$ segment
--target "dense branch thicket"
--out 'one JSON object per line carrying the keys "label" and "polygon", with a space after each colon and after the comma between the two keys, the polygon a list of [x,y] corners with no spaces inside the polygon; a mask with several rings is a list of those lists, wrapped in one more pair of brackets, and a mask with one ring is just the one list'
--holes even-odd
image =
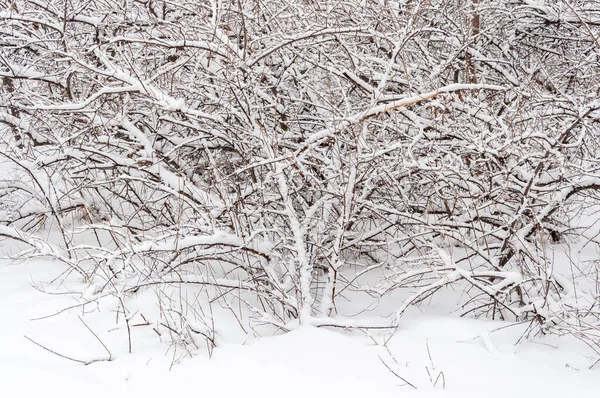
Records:
{"label": "dense branch thicket", "polygon": [[[213,297],[235,297],[262,321],[288,329],[291,321],[335,324],[336,301],[350,290],[365,290],[378,300],[397,288],[410,287],[412,294],[396,313],[453,283],[464,287],[464,312],[508,319],[537,319],[543,327],[596,328],[598,299],[586,294],[574,295],[572,283],[557,272],[544,250],[572,231],[571,214],[600,188],[600,28],[599,0],[393,0],[371,1],[245,0],[200,2],[107,0],[42,1],[2,0],[0,15],[0,133],[5,161],[15,169],[0,182],[0,235],[21,241],[26,256],[51,256],[65,262],[95,287],[88,300],[111,294],[126,298],[149,286],[176,284],[210,285]],[[58,230],[60,239],[48,240],[42,229]]]}

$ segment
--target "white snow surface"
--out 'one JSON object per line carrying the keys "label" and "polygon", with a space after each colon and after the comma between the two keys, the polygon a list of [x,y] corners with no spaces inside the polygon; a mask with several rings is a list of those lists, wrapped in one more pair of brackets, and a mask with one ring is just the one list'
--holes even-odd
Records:
{"label": "white snow surface", "polygon": [[[54,295],[40,292],[34,288],[57,277],[65,269],[61,265],[43,261],[15,264],[4,261],[0,266],[0,397],[239,397],[462,397],[597,397],[600,391],[600,368],[588,369],[594,359],[581,343],[576,340],[551,336],[515,344],[525,330],[525,325],[510,326],[505,323],[467,319],[444,315],[407,314],[391,339],[389,331],[369,334],[304,326],[285,334],[237,339],[224,330],[211,359],[203,349],[172,366],[173,348],[160,342],[150,326],[132,327],[132,354],[127,353],[127,333],[122,321],[115,322],[116,306],[91,304],[63,312],[57,316],[36,320],[72,305],[75,300],[68,295]],[[107,358],[106,351],[85,325],[95,332],[112,353],[113,359],[84,365],[61,358],[44,350],[27,340],[25,336],[61,354],[85,361]],[[384,363],[398,375],[418,388],[413,389],[391,373]],[[131,319],[133,325],[142,319],[134,315]],[[386,348],[382,343],[390,337]]]}

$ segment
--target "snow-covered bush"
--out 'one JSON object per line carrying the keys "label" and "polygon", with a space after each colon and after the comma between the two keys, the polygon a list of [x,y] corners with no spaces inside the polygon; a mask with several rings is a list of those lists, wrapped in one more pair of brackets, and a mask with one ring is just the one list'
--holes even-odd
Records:
{"label": "snow-covered bush", "polygon": [[[0,182],[2,199],[0,234],[26,244],[21,256],[52,256],[65,262],[89,284],[85,301],[112,295],[124,300],[151,286],[197,285],[206,287],[210,299],[245,306],[252,321],[289,329],[295,322],[344,325],[343,321],[327,319],[339,313],[335,303],[347,292],[361,289],[379,301],[397,288],[413,288],[405,303],[396,305],[396,315],[451,283],[463,288],[465,313],[509,319],[536,319],[542,327],[574,327],[584,321],[597,325],[597,297],[586,295],[559,273],[545,250],[573,232],[570,215],[597,199],[599,146],[600,6],[599,1],[479,0],[299,1],[295,0],[183,2],[147,1],[4,1],[0,17],[0,130],[4,159],[15,171]],[[183,336],[200,323],[210,330],[210,316],[187,321],[181,311],[174,331]],[[59,232],[48,239],[47,229]]]}

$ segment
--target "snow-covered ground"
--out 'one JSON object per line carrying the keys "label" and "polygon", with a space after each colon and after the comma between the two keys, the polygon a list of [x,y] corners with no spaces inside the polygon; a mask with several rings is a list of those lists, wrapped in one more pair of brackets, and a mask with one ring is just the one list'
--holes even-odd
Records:
{"label": "snow-covered ground", "polygon": [[[132,354],[128,353],[128,340],[125,326],[116,322],[116,314],[109,305],[84,311],[78,307],[49,318],[32,320],[50,315],[75,303],[71,296],[42,293],[34,287],[58,277],[63,269],[60,265],[48,262],[13,264],[5,262],[0,265],[0,397],[149,397],[157,396],[268,397],[342,396],[347,397],[487,397],[491,396],[532,397],[597,397],[600,392],[600,369],[588,369],[594,359],[581,343],[572,339],[549,336],[516,344],[528,325],[512,325],[440,315],[408,314],[391,339],[389,331],[383,333],[345,332],[305,326],[286,334],[234,342],[223,338],[210,359],[204,349],[173,364],[173,359],[182,357],[173,347],[160,342],[150,325],[132,326]],[[100,361],[85,365],[64,359],[37,346],[24,336],[56,352],[81,361],[101,360],[113,356],[112,361]],[[131,324],[140,324],[140,319],[133,316]],[[400,377],[412,384],[416,389],[403,382]]]}

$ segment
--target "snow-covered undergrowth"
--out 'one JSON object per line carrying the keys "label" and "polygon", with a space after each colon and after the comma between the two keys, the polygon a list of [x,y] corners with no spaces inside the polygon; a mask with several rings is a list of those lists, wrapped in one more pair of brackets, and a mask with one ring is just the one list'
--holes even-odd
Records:
{"label": "snow-covered undergrowth", "polygon": [[[178,347],[156,344],[155,323],[146,324],[142,315],[150,314],[156,309],[139,306],[139,312],[131,317],[132,354],[128,353],[128,331],[117,305],[105,302],[75,308],[51,317],[47,316],[79,302],[72,297],[43,293],[35,289],[60,275],[64,269],[60,264],[49,262],[31,262],[22,264],[0,264],[0,312],[3,321],[0,330],[0,391],[5,397],[111,397],[181,395],[190,396],[304,397],[308,395],[358,397],[370,396],[461,397],[539,396],[552,397],[577,396],[582,398],[595,397],[600,386],[597,370],[588,370],[591,360],[581,342],[576,339],[552,336],[539,337],[533,340],[521,339],[528,326],[448,316],[444,303],[429,308],[429,315],[408,312],[392,338],[390,332],[350,333],[322,328],[304,327],[275,337],[259,338],[232,333],[240,328],[233,324],[221,323],[220,344],[210,360],[204,351],[178,361]],[[96,361],[86,366],[60,357],[37,346],[24,336],[59,354],[83,361]],[[74,287],[78,282],[66,280],[65,284]]]}
{"label": "snow-covered undergrowth", "polygon": [[[277,342],[316,332],[327,342],[332,331],[313,331],[310,327],[375,335],[374,340],[396,331],[391,344],[418,310],[519,324],[527,330],[523,339],[555,337],[579,342],[592,367],[599,355],[600,319],[597,207],[600,199],[600,55],[600,2],[596,0],[556,1],[479,0],[301,1],[114,1],[12,0],[0,12],[0,236],[15,265],[63,267],[44,282],[43,291],[65,298],[65,311],[51,318],[88,332],[100,354],[68,355],[74,363],[105,367],[124,352],[105,342],[107,325],[114,324],[127,353],[135,354],[139,342],[164,342],[175,364],[194,356],[217,357],[226,344],[291,332]],[[447,378],[429,365],[429,382],[437,387]],[[42,350],[52,348],[30,336],[28,342]],[[487,337],[479,337],[490,353],[496,350]]]}

